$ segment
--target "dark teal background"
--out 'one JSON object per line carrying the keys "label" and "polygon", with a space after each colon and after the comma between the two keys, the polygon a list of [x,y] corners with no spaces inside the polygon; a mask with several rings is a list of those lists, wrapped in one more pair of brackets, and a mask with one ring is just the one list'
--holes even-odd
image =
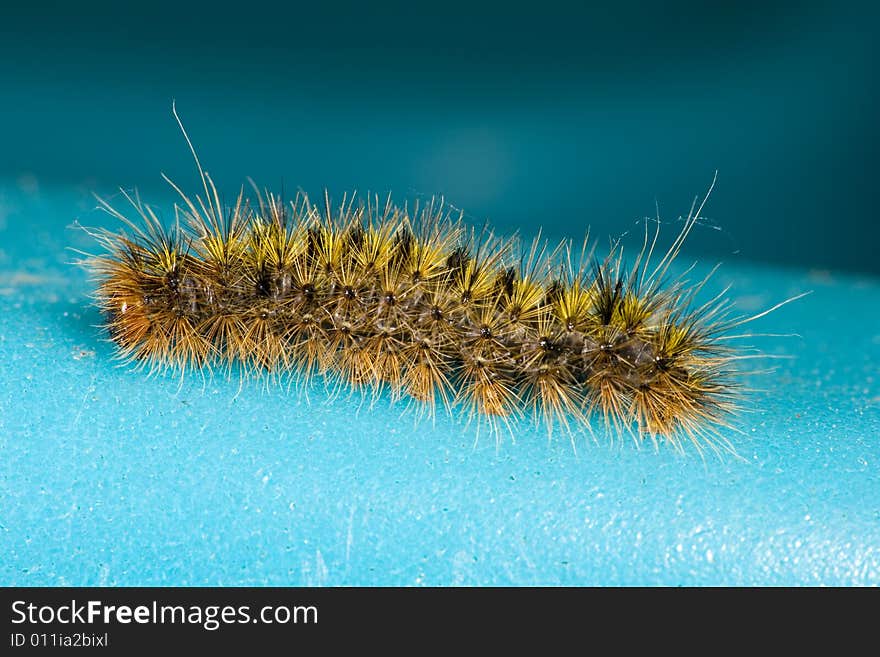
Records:
{"label": "dark teal background", "polygon": [[552,236],[579,236],[589,223],[597,236],[622,234],[659,204],[662,217],[673,222],[719,171],[719,182],[706,213],[708,227],[696,231],[688,249],[723,260],[755,260],[808,267],[878,272],[875,186],[878,148],[875,8],[866,3],[702,3],[688,2],[587,4],[517,3],[287,3],[149,3],[3,3],[0,35],[0,177],[76,184],[102,192],[135,185],[149,198],[167,198],[160,169],[188,187],[195,173],[169,109],[174,97],[205,164],[229,196],[248,175],[264,185],[284,189],[392,191],[402,198],[442,194],[476,221],[488,219],[502,231],[535,232],[540,225]]}

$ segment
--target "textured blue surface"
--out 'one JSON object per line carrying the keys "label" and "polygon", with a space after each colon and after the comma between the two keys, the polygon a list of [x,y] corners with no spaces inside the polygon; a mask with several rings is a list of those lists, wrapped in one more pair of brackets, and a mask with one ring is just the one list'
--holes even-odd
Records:
{"label": "textured blue surface", "polygon": [[435,424],[418,424],[381,398],[372,409],[344,396],[330,401],[318,386],[306,396],[235,379],[163,376],[151,378],[112,363],[113,348],[95,327],[101,319],[89,303],[90,285],[65,246],[90,247],[87,235],[63,228],[79,215],[85,224],[112,223],[90,211],[94,204],[84,192],[40,190],[33,180],[0,186],[0,584],[6,585],[597,584],[878,584],[880,573],[880,281],[827,273],[724,265],[712,288],[731,282],[740,308],[752,312],[810,288],[815,293],[760,320],[754,330],[802,336],[754,340],[766,352],[796,356],[774,362],[776,373],[749,379],[767,390],[749,395],[751,412],[740,419],[745,436],[731,435],[743,458],[719,460],[620,443],[595,445],[581,434],[576,455],[567,439],[548,441],[544,430],[521,429],[514,444],[480,440],[457,419],[440,412]]}

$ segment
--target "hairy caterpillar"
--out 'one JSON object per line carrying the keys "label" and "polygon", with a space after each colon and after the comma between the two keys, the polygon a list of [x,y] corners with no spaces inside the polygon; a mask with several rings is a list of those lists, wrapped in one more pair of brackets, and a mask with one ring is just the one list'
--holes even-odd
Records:
{"label": "hairy caterpillar", "polygon": [[694,204],[680,232],[662,255],[655,256],[659,232],[646,229],[642,248],[628,268],[619,244],[599,260],[587,239],[579,250],[566,241],[553,249],[538,238],[522,249],[516,241],[468,228],[439,201],[410,208],[369,196],[363,203],[347,196],[335,207],[327,196],[317,205],[302,193],[287,205],[276,195],[256,191],[254,203],[241,191],[232,207],[225,207],[180,123],[198,167],[203,193],[191,197],[166,178],[182,199],[175,226],[166,230],[152,208],[123,191],[139,217],[134,221],[102,199],[101,206],[124,223],[129,232],[96,231],[95,235],[107,253],[87,259],[98,279],[97,300],[121,357],[155,368],[181,369],[240,364],[250,373],[293,373],[304,381],[318,374],[336,382],[417,401],[430,414],[438,400],[448,407],[464,406],[472,417],[486,418],[494,428],[530,412],[549,425],[588,427],[596,414],[613,430],[674,445],[733,449],[720,430],[739,406],[733,363],[739,357],[726,341],[731,329],[768,313],[738,318],[723,293],[702,304],[695,300],[706,280],[693,284],[669,272],[703,206]]}

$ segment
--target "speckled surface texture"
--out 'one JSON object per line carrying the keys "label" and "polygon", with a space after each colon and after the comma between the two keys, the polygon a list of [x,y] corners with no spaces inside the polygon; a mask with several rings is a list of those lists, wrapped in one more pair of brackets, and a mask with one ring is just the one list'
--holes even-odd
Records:
{"label": "speckled surface texture", "polygon": [[624,444],[596,446],[581,434],[576,455],[566,439],[548,442],[545,432],[526,429],[498,448],[450,416],[417,425],[381,398],[372,409],[344,397],[329,401],[318,386],[306,396],[237,380],[145,376],[111,362],[112,346],[102,340],[85,273],[66,263],[77,256],[64,247],[89,248],[87,235],[65,227],[78,217],[88,225],[112,222],[90,211],[94,204],[83,191],[41,189],[26,182],[1,185],[0,246],[0,585],[275,585],[742,584],[879,584],[880,568],[880,281],[872,278],[726,264],[717,277],[715,289],[732,282],[740,307],[749,312],[808,289],[815,293],[762,319],[755,331],[801,335],[754,340],[766,352],[796,357],[772,361],[776,373],[748,380],[765,391],[748,396],[753,412],[740,419],[745,436],[732,435],[743,460],[706,458]]}

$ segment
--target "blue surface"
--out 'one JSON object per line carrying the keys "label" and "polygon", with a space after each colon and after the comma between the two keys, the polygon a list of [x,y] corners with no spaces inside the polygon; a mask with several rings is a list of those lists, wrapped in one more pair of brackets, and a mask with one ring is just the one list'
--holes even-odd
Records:
{"label": "blue surface", "polygon": [[747,398],[754,411],[740,418],[746,436],[731,435],[744,459],[702,460],[692,451],[683,456],[667,448],[636,450],[630,442],[594,445],[581,434],[576,455],[566,439],[549,442],[543,430],[522,429],[515,443],[478,442],[457,418],[440,413],[435,424],[417,424],[381,398],[372,409],[344,396],[330,401],[318,386],[305,395],[236,380],[145,376],[112,363],[113,348],[94,326],[101,320],[87,298],[92,288],[65,247],[91,247],[82,231],[65,229],[77,216],[85,225],[110,224],[83,189],[41,189],[32,178],[0,185],[0,581],[4,585],[253,585],[724,584],[878,584],[880,574],[880,281],[871,278],[726,264],[709,292],[731,282],[742,311],[756,311],[809,288],[815,293],[760,320],[754,330],[802,336],[754,340],[765,352],[797,357],[773,362],[777,372],[749,380],[765,390]]}

